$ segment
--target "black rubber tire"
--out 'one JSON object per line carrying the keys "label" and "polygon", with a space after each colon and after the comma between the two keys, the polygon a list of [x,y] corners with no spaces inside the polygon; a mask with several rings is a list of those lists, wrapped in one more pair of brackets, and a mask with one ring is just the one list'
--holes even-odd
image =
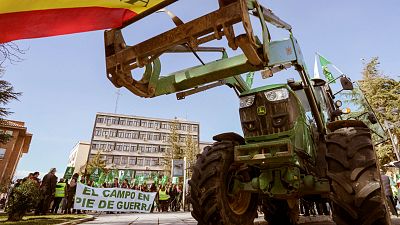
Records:
{"label": "black rubber tire", "polygon": [[327,174],[330,180],[331,188],[331,198],[333,218],[337,225],[386,225],[391,224],[383,193],[381,188],[380,175],[377,163],[377,158],[373,146],[370,132],[368,128],[354,127],[347,127],[338,129],[327,135],[327,154],[326,158],[328,165],[328,169]]}
{"label": "black rubber tire", "polygon": [[291,201],[295,201],[295,203],[290,206],[289,205],[287,200],[275,199],[264,199],[263,202],[263,208],[264,218],[268,223],[268,225],[296,225],[299,217],[299,204],[298,200],[288,200]]}
{"label": "black rubber tire", "polygon": [[[233,165],[234,159],[234,145],[238,143],[230,141],[222,141],[214,143],[211,147],[206,147],[197,160],[196,164],[193,168],[193,173],[192,178],[189,182],[191,189],[191,196],[190,200],[193,206],[192,216],[198,221],[198,225],[252,225],[255,217],[257,216],[257,194],[241,192],[233,197],[228,197],[228,186],[233,171],[238,171],[238,167]],[[244,172],[248,175],[240,173],[245,179],[249,179],[249,172]],[[232,210],[231,205],[235,205],[237,209],[241,209],[236,211]]]}

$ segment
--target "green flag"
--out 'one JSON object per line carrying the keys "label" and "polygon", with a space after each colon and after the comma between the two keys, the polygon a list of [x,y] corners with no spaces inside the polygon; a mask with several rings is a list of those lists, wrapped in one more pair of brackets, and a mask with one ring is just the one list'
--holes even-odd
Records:
{"label": "green flag", "polygon": [[113,183],[114,179],[114,178],[118,178],[118,170],[114,169],[112,170],[110,170],[107,176],[106,182],[107,181],[109,183]]}
{"label": "green flag", "polygon": [[101,174],[102,172],[103,171],[99,168],[94,168],[92,174],[91,173],[90,177],[93,181],[98,182]]}
{"label": "green flag", "polygon": [[105,183],[107,176],[103,171],[100,175],[100,176],[97,182],[95,182],[97,187],[101,187],[102,184]]}
{"label": "green flag", "polygon": [[125,169],[122,177],[122,180],[126,179],[130,182],[132,178],[133,171],[130,169],[126,170]]}
{"label": "green flag", "polygon": [[139,176],[138,179],[138,184],[141,185],[144,183],[144,176]]}
{"label": "green flag", "polygon": [[251,88],[253,83],[254,77],[254,72],[249,72],[246,77],[246,84]]}
{"label": "green flag", "polygon": [[328,81],[329,82],[337,83],[333,80],[335,79],[331,72],[328,69],[327,65],[333,64],[331,62],[322,56],[321,55],[317,55],[319,56],[320,64],[322,68],[323,73],[326,78]]}
{"label": "green flag", "polygon": [[155,186],[156,185],[158,185],[159,179],[158,175],[155,175],[153,178]]}
{"label": "green flag", "polygon": [[75,167],[67,167],[65,172],[64,175],[64,179],[70,179],[72,177]]}
{"label": "green flag", "polygon": [[165,185],[168,179],[168,177],[164,175],[162,178],[161,183],[163,185]]}

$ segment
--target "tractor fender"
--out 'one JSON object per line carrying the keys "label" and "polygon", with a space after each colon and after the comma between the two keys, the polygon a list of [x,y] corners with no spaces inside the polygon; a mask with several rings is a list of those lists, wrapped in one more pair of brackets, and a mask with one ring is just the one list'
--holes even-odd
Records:
{"label": "tractor fender", "polygon": [[363,122],[359,120],[340,120],[332,122],[331,122],[327,124],[327,128],[328,128],[330,132],[334,132],[336,130],[341,128],[354,127],[368,128],[368,126]]}
{"label": "tractor fender", "polygon": [[226,141],[230,141],[235,142],[241,145],[245,144],[245,139],[240,135],[236,133],[232,132],[226,132],[228,133],[223,133],[213,136],[213,140],[219,142]]}

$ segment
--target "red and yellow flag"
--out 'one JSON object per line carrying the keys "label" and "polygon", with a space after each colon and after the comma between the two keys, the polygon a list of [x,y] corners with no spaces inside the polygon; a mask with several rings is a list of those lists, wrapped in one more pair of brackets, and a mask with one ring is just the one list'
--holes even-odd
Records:
{"label": "red and yellow flag", "polygon": [[19,39],[36,38],[74,33],[119,27],[128,21],[139,19],[177,0],[0,0],[0,43],[3,43]]}

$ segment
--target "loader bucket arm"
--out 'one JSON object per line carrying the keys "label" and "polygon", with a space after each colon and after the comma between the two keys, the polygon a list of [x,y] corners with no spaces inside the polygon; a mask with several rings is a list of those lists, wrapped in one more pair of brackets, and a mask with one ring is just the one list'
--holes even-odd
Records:
{"label": "loader bucket arm", "polygon": [[[220,80],[230,76],[234,76],[244,72],[259,70],[268,65],[270,40],[266,23],[270,22],[274,25],[285,29],[290,30],[290,26],[275,16],[271,11],[266,9],[258,4],[257,0],[220,0],[220,9],[210,13],[184,24],[180,24],[175,28],[133,46],[127,46],[123,37],[121,30],[117,29],[111,30],[105,32],[105,43],[107,76],[116,87],[120,87],[124,86],[135,94],[144,97],[153,97],[165,91],[157,91],[154,84],[160,77],[157,59],[160,55],[178,48],[182,46],[186,46],[193,51],[199,51],[202,47],[200,45],[216,39],[220,39],[224,36],[228,41],[228,46],[235,50],[240,47],[245,54],[245,58],[248,62],[246,66],[237,68],[237,58],[228,61],[234,61],[237,72],[230,71],[224,75],[217,75],[217,73],[211,71],[212,77],[193,76],[193,81],[186,81],[184,85],[177,84],[174,86],[180,87],[193,88],[198,85],[205,84],[211,81]],[[250,13],[258,17],[263,27],[263,42],[260,42],[253,32],[250,20]],[[146,71],[141,79],[134,79],[130,71],[139,67],[145,67]],[[232,25],[242,23],[245,33],[236,36]],[[169,79],[163,78],[163,82],[175,82],[174,79]],[[213,67],[203,65],[209,70],[213,70]],[[239,82],[232,86],[242,85],[244,82]],[[167,90],[175,91],[170,88],[163,88],[163,90]],[[164,87],[169,85],[156,85],[159,87]],[[181,78],[176,80],[181,84]],[[246,89],[246,87],[241,87],[238,89]],[[226,63],[225,59],[220,64]],[[197,68],[197,72],[203,69]],[[176,91],[181,91],[178,87]],[[249,66],[253,69],[248,70]]]}
{"label": "loader bucket arm", "polygon": [[[273,74],[287,68],[294,66],[299,73],[314,116],[317,121],[318,129],[323,133],[325,128],[322,119],[320,110],[316,102],[313,88],[298,44],[291,32],[292,27],[272,13],[272,11],[260,5],[257,0],[219,0],[220,8],[217,10],[186,23],[177,22],[177,27],[133,46],[128,46],[123,38],[121,30],[117,29],[105,31],[105,49],[107,77],[116,87],[125,87],[133,93],[139,96],[148,98],[166,94],[177,93],[180,99],[190,94],[223,84],[227,84],[239,92],[247,91],[249,88],[240,76],[244,73],[262,70],[264,74]],[[227,40],[228,46],[234,50],[240,48],[244,54],[228,58],[223,57],[222,59],[172,73],[164,76],[160,76],[161,68],[159,56],[165,53],[175,51],[186,47],[194,52],[202,49],[201,45],[214,40],[221,40],[224,36]],[[290,38],[280,41],[271,41],[270,35],[267,24],[271,24],[279,28],[285,29],[290,32]],[[250,19],[250,15],[258,17],[262,30],[261,40],[254,35]],[[135,79],[131,71],[139,67],[145,67],[145,72],[140,79]],[[241,23],[244,29],[244,34],[236,35],[233,26]]]}

